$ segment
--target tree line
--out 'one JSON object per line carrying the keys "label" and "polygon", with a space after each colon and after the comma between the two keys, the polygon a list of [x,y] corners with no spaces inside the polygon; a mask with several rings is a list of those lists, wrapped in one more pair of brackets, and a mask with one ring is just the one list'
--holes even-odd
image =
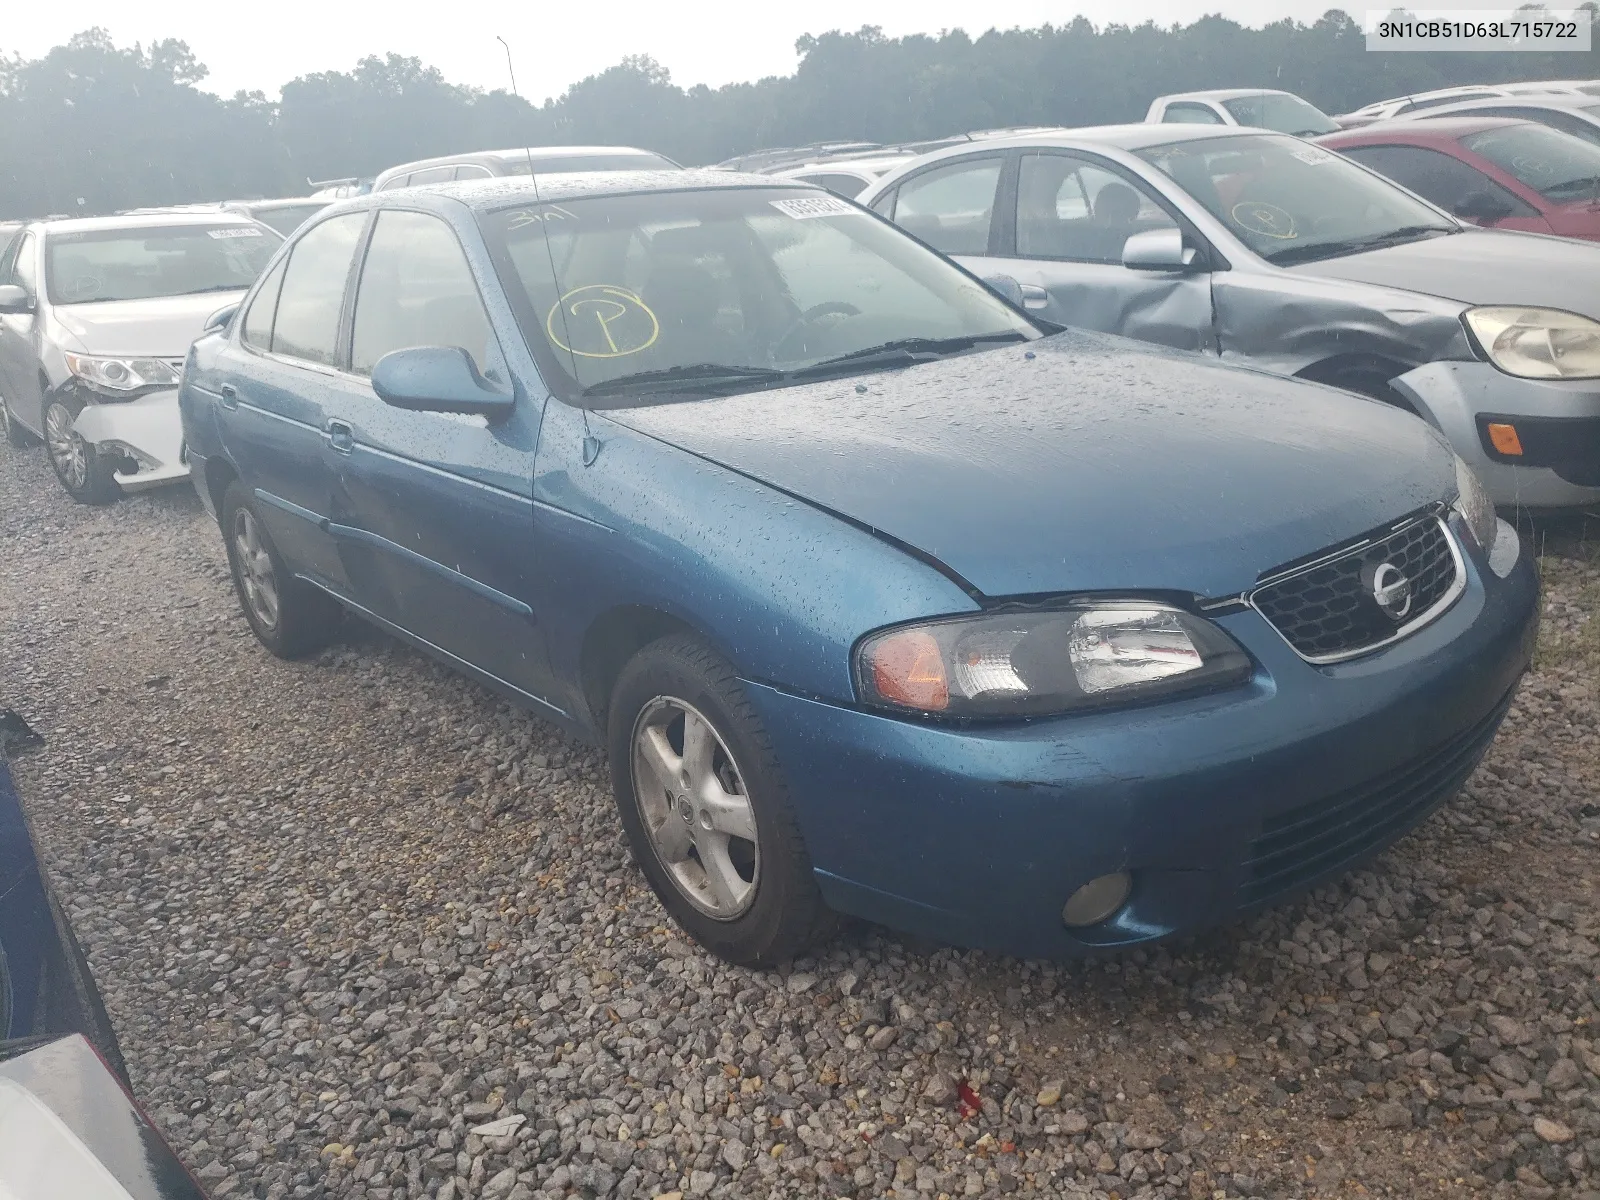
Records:
{"label": "tree line", "polygon": [[795,73],[718,87],[680,87],[649,57],[631,57],[537,105],[510,93],[455,85],[417,59],[392,54],[363,58],[351,71],[310,74],[285,83],[276,102],[255,91],[222,98],[199,87],[208,72],[181,40],[120,48],[98,27],[79,34],[37,59],[0,55],[0,217],[105,212],[128,207],[217,199],[304,194],[307,180],[372,175],[392,164],[438,154],[525,144],[628,144],[649,148],[689,164],[710,163],[757,147],[842,139],[882,142],[933,138],[965,130],[1020,125],[1076,125],[1138,120],[1157,94],[1222,86],[1262,86],[1294,91],[1332,114],[1381,98],[1461,83],[1600,77],[1600,30],[1588,53],[1369,53],[1359,25],[1344,11],[1331,10],[1311,25],[1285,19],[1255,30],[1214,14],[1185,25],[1097,26],[1085,19],[1036,28],[886,37],[877,26],[802,37]]}

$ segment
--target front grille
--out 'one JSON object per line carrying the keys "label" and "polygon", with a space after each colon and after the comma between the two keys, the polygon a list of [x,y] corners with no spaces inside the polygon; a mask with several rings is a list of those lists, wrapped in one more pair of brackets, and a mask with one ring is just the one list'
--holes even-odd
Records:
{"label": "front grille", "polygon": [[[1366,653],[1416,630],[1443,612],[1465,587],[1464,568],[1452,536],[1440,517],[1428,513],[1378,531],[1306,565],[1270,572],[1247,599],[1301,656],[1315,663],[1333,662]],[[1375,572],[1387,563],[1409,584],[1409,605],[1397,616],[1384,611],[1374,593]],[[1396,579],[1394,573],[1385,573],[1384,581]]]}
{"label": "front grille", "polygon": [[1246,907],[1294,889],[1383,847],[1413,826],[1461,787],[1489,746],[1512,700],[1509,693],[1485,718],[1426,755],[1350,790],[1283,812],[1266,821],[1247,852],[1240,907]]}

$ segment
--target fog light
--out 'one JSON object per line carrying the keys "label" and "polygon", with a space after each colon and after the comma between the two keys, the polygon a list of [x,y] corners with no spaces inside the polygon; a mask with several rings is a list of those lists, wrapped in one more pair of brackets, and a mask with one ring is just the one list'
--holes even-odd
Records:
{"label": "fog light", "polygon": [[1127,900],[1131,887],[1131,877],[1126,871],[1101,876],[1082,886],[1069,899],[1062,909],[1062,921],[1068,928],[1081,928],[1097,924],[1114,914]]}

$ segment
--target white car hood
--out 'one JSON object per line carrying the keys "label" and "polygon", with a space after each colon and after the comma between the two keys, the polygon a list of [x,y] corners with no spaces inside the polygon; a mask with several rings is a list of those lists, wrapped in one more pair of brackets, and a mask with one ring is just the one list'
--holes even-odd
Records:
{"label": "white car hood", "polygon": [[149,299],[58,305],[51,311],[55,321],[82,344],[83,352],[94,355],[183,359],[191,344],[201,333],[207,317],[220,308],[243,298],[245,289]]}

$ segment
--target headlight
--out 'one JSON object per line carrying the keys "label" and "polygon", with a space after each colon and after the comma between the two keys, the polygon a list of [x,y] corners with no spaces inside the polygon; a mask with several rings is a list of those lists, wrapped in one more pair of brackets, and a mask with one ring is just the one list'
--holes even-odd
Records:
{"label": "headlight", "polygon": [[64,353],[64,358],[69,371],[76,377],[100,390],[116,394],[132,393],[150,387],[178,385],[179,375],[169,364],[157,358],[123,358],[101,357]]}
{"label": "headlight", "polygon": [[1470,309],[1463,318],[1493,364],[1509,374],[1526,378],[1551,379],[1600,377],[1600,323],[1577,314],[1551,309],[1498,306]]}
{"label": "headlight", "polygon": [[1498,534],[1499,523],[1493,503],[1475,472],[1467,463],[1458,456],[1454,459],[1458,496],[1453,506],[1482,550],[1487,554],[1493,550]]}
{"label": "headlight", "polygon": [[1170,606],[1144,601],[1107,601],[1047,611],[1020,611],[956,618],[896,628],[869,636],[857,647],[856,676],[862,700],[874,706],[955,717],[1004,717],[1038,715],[1141,702],[1241,683],[1253,672],[1250,659],[1221,629],[1209,621]]}

